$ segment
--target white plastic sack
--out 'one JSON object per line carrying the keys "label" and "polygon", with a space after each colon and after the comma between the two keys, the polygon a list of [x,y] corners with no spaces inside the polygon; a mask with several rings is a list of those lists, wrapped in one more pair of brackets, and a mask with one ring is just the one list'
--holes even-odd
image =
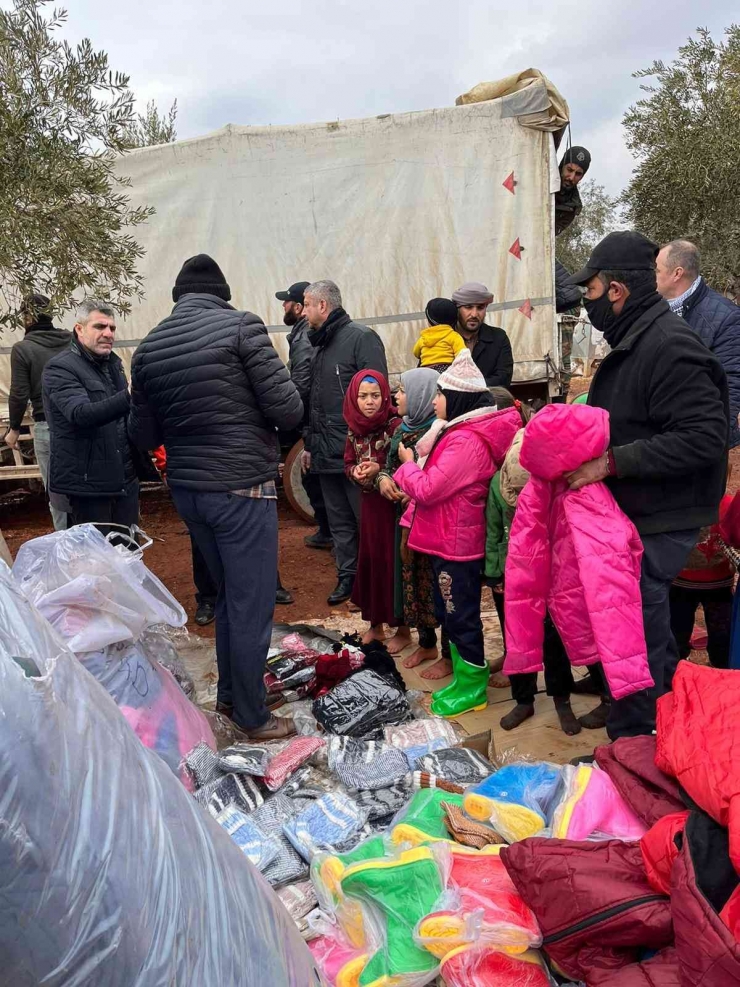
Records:
{"label": "white plastic sack", "polygon": [[19,549],[12,573],[23,592],[60,633],[75,653],[96,651],[118,642],[138,639],[145,628],[157,624],[182,627],[187,619],[184,610],[162,583],[150,572],[136,554],[115,549],[92,524],[86,524],[28,541]]}
{"label": "white plastic sack", "polygon": [[196,987],[219,984],[231,987],[307,987],[320,983],[310,955],[286,911],[237,846],[184,789],[160,759],[141,745],[110,697],[74,657],[51,627],[20,593],[5,565],[0,562],[0,949],[3,982],[18,987]]}

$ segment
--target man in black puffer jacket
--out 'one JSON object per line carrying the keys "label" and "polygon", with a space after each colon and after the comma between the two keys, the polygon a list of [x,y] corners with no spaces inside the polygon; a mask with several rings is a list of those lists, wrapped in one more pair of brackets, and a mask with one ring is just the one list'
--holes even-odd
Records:
{"label": "man in black puffer jacket", "polygon": [[50,432],[51,451],[49,477],[50,496],[55,499],[60,496],[68,500],[71,525],[87,522],[130,526],[139,520],[139,478],[156,477],[153,467],[129,445],[126,430],[129,401],[127,382],[120,358],[112,352],[116,327],[113,309],[104,301],[89,299],[81,304],[71,345],[46,364],[42,377],[43,405]]}
{"label": "man in black puffer jacket", "polygon": [[277,497],[275,484],[279,458],[277,430],[297,428],[303,416],[303,404],[259,317],[229,306],[230,289],[217,263],[203,253],[184,262],[173,289],[174,311],[150,332],[137,349],[132,362],[132,409],[129,424],[131,439],[143,450],[165,444],[168,481],[177,510],[185,521],[219,588],[216,609],[216,641],[219,673],[217,708],[253,737],[265,740],[287,736],[293,729],[291,720],[272,718],[266,704],[263,677],[271,633],[277,575]]}
{"label": "man in black puffer jacket", "polygon": [[319,475],[336,557],[339,582],[327,601],[332,607],[346,601],[351,595],[357,565],[360,489],[345,476],[344,455],[348,427],[343,415],[344,394],[353,376],[361,369],[373,369],[387,376],[387,366],[383,342],[374,331],[353,321],[343,308],[340,290],[333,281],[323,280],[309,285],[304,294],[304,313],[311,328],[309,339],[317,351],[312,365],[309,416],[305,437],[304,467]]}

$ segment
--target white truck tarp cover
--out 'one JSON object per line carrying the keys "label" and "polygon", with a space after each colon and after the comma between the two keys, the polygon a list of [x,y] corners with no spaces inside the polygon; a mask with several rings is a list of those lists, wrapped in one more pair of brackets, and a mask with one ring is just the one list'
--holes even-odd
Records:
{"label": "white truck tarp cover", "polygon": [[[411,350],[425,322],[423,310],[430,297],[448,296],[464,281],[483,281],[495,294],[488,323],[503,326],[512,341],[516,381],[542,381],[548,377],[548,359],[559,365],[554,304],[553,193],[559,185],[552,133],[520,125],[517,117],[531,112],[540,82],[521,93],[448,108],[329,123],[273,127],[229,126],[204,137],[134,151],[121,158],[119,170],[130,178],[132,204],[153,206],[157,213],[134,233],[146,252],[139,264],[147,295],[119,325],[115,348],[128,366],[137,343],[172,309],[171,289],[182,262],[196,253],[208,253],[218,261],[232,289],[232,304],[262,316],[283,359],[288,359],[281,305],[274,296],[294,281],[330,278],[341,287],[345,308],[355,320],[373,326],[384,339],[391,373],[415,366]],[[9,351],[20,330],[0,337],[0,406],[6,405],[10,378]],[[56,322],[71,329],[72,312]]]}

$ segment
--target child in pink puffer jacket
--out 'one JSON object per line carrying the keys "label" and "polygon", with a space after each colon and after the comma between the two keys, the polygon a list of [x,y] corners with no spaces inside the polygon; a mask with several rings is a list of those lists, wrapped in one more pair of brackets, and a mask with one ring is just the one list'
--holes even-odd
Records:
{"label": "child in pink puffer jacket", "polygon": [[485,509],[490,483],[523,419],[515,408],[498,411],[484,379],[466,348],[440,377],[434,407],[438,418],[445,420],[421,469],[415,461],[414,452],[400,444],[398,454],[402,464],[393,477],[396,483],[411,498],[409,548],[430,556],[435,579],[435,605],[437,616],[451,643],[453,683],[433,695],[432,710],[436,715],[455,717],[471,709],[484,709],[489,672],[484,653],[483,630],[480,614],[481,583],[486,536]]}

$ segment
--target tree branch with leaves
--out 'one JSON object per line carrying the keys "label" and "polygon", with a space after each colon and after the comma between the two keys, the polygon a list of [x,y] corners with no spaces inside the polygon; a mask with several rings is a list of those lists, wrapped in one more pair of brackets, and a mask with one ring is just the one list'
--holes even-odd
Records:
{"label": "tree branch with leaves", "polygon": [[53,10],[46,19],[43,15],[49,0],[13,0],[12,8],[0,10],[0,170],[4,189],[0,201],[0,288],[6,304],[0,306],[0,326],[17,324],[20,298],[33,291],[48,295],[56,312],[67,310],[84,295],[106,296],[121,312],[129,311],[131,300],[142,295],[142,279],[135,266],[143,251],[135,240],[134,229],[149,219],[154,210],[147,207],[132,208],[127,191],[129,182],[115,171],[116,157],[138,145],[137,136],[168,133],[173,139],[176,104],[165,119],[150,105],[144,118],[136,116],[128,76],[110,70],[106,53],[94,50],[89,38],[73,47],[57,35],[67,16],[65,9]]}

